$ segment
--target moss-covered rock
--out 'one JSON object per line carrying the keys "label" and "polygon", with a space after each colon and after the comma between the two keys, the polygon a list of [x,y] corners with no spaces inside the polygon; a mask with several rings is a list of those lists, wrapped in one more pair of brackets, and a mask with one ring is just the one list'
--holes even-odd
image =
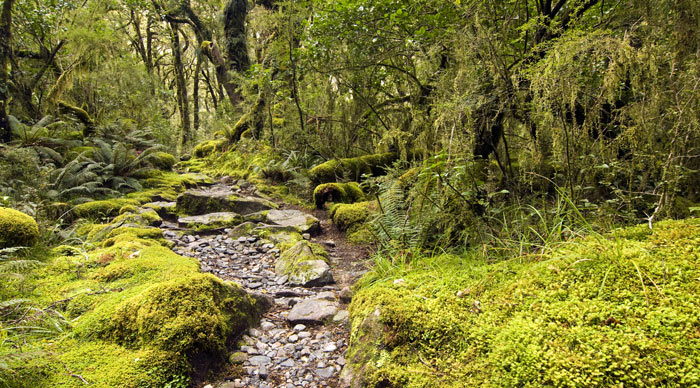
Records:
{"label": "moss-covered rock", "polygon": [[364,194],[358,183],[354,182],[348,183],[329,183],[318,185],[314,190],[314,203],[318,209],[322,209],[326,203],[352,203],[364,200]]}
{"label": "moss-covered rock", "polygon": [[128,205],[135,206],[139,206],[139,201],[134,199],[120,198],[115,199],[101,200],[88,202],[76,205],[72,210],[73,215],[77,218],[96,219],[106,217],[113,217],[118,215],[121,208]]}
{"label": "moss-covered rock", "polygon": [[442,256],[413,260],[410,267],[396,267],[392,273],[370,273],[354,297],[350,308],[352,329],[347,368],[343,375],[352,386],[383,387],[591,387],[629,386],[634,387],[686,387],[700,384],[700,337],[698,333],[698,312],[700,308],[700,220],[658,222],[651,232],[645,224],[606,236],[593,236],[566,244],[546,254],[490,264],[475,251],[470,257]]}
{"label": "moss-covered rock", "polygon": [[359,203],[347,204],[338,204],[333,206],[330,213],[334,223],[338,226],[338,228],[349,233],[355,232],[358,229],[365,223],[376,205],[376,202],[357,202]]}
{"label": "moss-covered rock", "polygon": [[211,140],[203,142],[195,146],[193,152],[195,157],[202,158],[212,154],[215,152],[223,150],[227,143],[224,139],[219,139],[217,140]]}
{"label": "moss-covered rock", "polygon": [[175,156],[169,153],[165,152],[155,152],[150,159],[151,164],[158,169],[168,171],[172,170],[173,166],[178,162]]}
{"label": "moss-covered rock", "polygon": [[254,323],[260,312],[256,310],[256,302],[237,285],[230,283],[226,283],[211,275],[197,274],[157,284],[118,306],[109,325],[105,329],[104,333],[118,342],[131,346],[150,346],[191,356],[203,353],[217,356],[221,359],[225,359],[227,352],[226,344]]}
{"label": "moss-covered rock", "polygon": [[323,163],[313,168],[309,171],[312,182],[319,184],[323,183],[334,182],[339,179],[350,179],[354,181],[359,181],[362,176],[366,174],[381,175],[385,173],[385,169],[398,159],[398,153],[385,153],[381,154],[375,154],[352,158],[334,159]]}
{"label": "moss-covered rock", "polygon": [[[33,304],[52,307],[71,319],[72,324],[59,335],[48,340],[41,338],[27,345],[27,349],[39,349],[37,356],[16,366],[11,376],[0,368],[0,377],[22,382],[15,386],[26,387],[81,387],[83,383],[65,371],[80,374],[94,387],[142,387],[189,386],[198,359],[224,362],[233,339],[257,320],[266,306],[262,300],[247,294],[238,286],[199,272],[199,263],[194,259],[179,256],[160,243],[160,229],[88,224],[81,227],[82,232],[101,231],[95,242],[103,240],[104,244],[87,244],[76,247],[62,246],[50,251],[50,257],[43,257],[47,264],[37,269],[37,276],[31,279]],[[0,356],[8,349],[0,342]]]}
{"label": "moss-covered rock", "polygon": [[139,210],[137,207],[135,211],[122,212],[123,208],[120,211],[121,214],[112,221],[115,223],[132,224],[146,226],[160,226],[162,222],[162,218],[160,216],[155,210],[151,209],[143,209]]}
{"label": "moss-covered rock", "polygon": [[242,223],[243,221],[243,217],[237,213],[229,212],[219,212],[196,216],[180,217],[177,224],[181,227],[187,228],[194,231],[208,231],[233,227]]}
{"label": "moss-covered rock", "polygon": [[8,208],[0,207],[0,249],[10,247],[25,246],[25,247],[33,245],[39,237],[39,229],[37,223],[31,216],[16,210]]}
{"label": "moss-covered rock", "polygon": [[274,209],[267,212],[265,221],[270,224],[282,228],[288,228],[292,231],[302,234],[307,232],[313,236],[321,232],[320,220],[311,215],[298,210],[276,210]]}
{"label": "moss-covered rock", "polygon": [[275,264],[275,272],[279,275],[286,275],[290,278],[288,281],[290,285],[299,285],[307,287],[319,286],[333,282],[333,278],[327,261],[328,257],[327,252],[321,246],[302,240],[285,250],[277,260]]}
{"label": "moss-covered rock", "polygon": [[234,192],[227,188],[219,187],[214,187],[205,189],[195,189],[186,191],[177,198],[177,209],[180,214],[191,215],[201,215],[216,212],[234,212],[244,216],[253,213],[278,208],[276,204],[266,199],[255,197],[240,197]]}

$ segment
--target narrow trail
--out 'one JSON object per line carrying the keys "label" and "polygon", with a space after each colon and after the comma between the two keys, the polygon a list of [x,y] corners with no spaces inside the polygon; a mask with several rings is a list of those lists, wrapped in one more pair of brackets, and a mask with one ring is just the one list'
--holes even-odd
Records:
{"label": "narrow trail", "polygon": [[218,388],[249,387],[271,388],[312,387],[337,387],[339,374],[346,362],[344,357],[349,339],[349,330],[347,306],[351,299],[350,287],[366,270],[366,250],[346,244],[343,236],[321,210],[313,212],[279,203],[281,209],[300,210],[321,219],[321,231],[316,237],[304,236],[326,249],[335,283],[319,287],[306,288],[287,285],[286,277],[275,274],[275,262],[281,251],[273,244],[250,234],[232,238],[230,229],[200,234],[188,232],[172,222],[164,222],[161,226],[167,239],[174,243],[173,250],[180,255],[196,258],[200,263],[202,271],[239,284],[247,291],[268,296],[273,305],[256,328],[252,328],[240,338],[245,345],[231,354],[232,369],[229,376],[224,376],[218,381],[205,381],[199,386]]}

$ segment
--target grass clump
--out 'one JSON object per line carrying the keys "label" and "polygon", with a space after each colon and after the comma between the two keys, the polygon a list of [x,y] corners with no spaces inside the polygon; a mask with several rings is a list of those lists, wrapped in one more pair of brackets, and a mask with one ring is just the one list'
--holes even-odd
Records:
{"label": "grass clump", "polygon": [[543,254],[518,257],[491,264],[475,251],[463,256],[441,256],[422,258],[408,254],[379,262],[375,270],[363,279],[351,305],[352,338],[348,357],[351,370],[362,376],[363,386],[444,387],[484,386],[489,387],[555,386],[560,387],[658,386],[681,387],[700,385],[700,341],[697,312],[700,307],[700,249],[700,219],[659,222],[652,233],[641,233],[642,227],[632,228],[606,236],[593,236],[572,241]]}
{"label": "grass clump", "polygon": [[0,249],[9,247],[26,246],[32,245],[39,238],[39,230],[37,222],[31,216],[16,210],[4,207],[0,207]]}
{"label": "grass clump", "polygon": [[314,202],[317,208],[322,209],[326,203],[353,203],[364,199],[364,194],[358,183],[354,182],[348,183],[329,183],[318,185],[314,190]]}

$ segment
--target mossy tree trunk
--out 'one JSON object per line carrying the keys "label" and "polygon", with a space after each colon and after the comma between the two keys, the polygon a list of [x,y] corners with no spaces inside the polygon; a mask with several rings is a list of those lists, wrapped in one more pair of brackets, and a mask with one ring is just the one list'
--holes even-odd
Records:
{"label": "mossy tree trunk", "polygon": [[191,137],[191,132],[187,86],[184,73],[184,66],[182,60],[182,53],[179,36],[180,32],[177,23],[170,23],[171,31],[171,43],[173,54],[173,63],[176,81],[176,93],[182,128],[182,134],[183,146]]}
{"label": "mossy tree trunk", "polygon": [[64,101],[57,101],[58,108],[60,113],[65,114],[71,114],[75,116],[85,127],[83,131],[83,136],[86,137],[92,136],[95,132],[96,127],[94,121],[87,112],[83,109],[79,107],[70,104]]}
{"label": "mossy tree trunk", "polygon": [[9,84],[11,73],[10,59],[12,55],[12,35],[11,31],[12,23],[12,9],[14,0],[4,0],[3,5],[2,13],[0,17],[0,141],[7,143],[11,140],[11,132],[7,110],[9,99]]}

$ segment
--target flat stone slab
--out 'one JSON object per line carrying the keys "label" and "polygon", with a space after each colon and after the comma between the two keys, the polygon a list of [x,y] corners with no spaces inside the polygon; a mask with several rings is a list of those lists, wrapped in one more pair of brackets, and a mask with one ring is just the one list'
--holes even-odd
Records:
{"label": "flat stone slab", "polygon": [[219,212],[196,216],[180,217],[178,220],[178,226],[197,230],[202,229],[215,229],[232,227],[241,223],[244,219],[239,214],[231,212]]}
{"label": "flat stone slab", "polygon": [[292,324],[301,323],[322,323],[334,317],[338,310],[336,303],[331,301],[318,299],[308,299],[296,304],[289,313],[287,318]]}
{"label": "flat stone slab", "polygon": [[241,196],[226,186],[214,186],[206,188],[187,190],[177,198],[177,209],[181,214],[196,215],[202,215],[217,212],[234,212],[244,216],[254,213],[278,208],[276,204],[268,200],[262,198],[246,196]]}
{"label": "flat stone slab", "polygon": [[267,214],[267,222],[273,225],[292,228],[300,234],[307,233],[314,235],[318,234],[321,230],[320,226],[320,222],[316,217],[298,210],[280,210],[272,209]]}

